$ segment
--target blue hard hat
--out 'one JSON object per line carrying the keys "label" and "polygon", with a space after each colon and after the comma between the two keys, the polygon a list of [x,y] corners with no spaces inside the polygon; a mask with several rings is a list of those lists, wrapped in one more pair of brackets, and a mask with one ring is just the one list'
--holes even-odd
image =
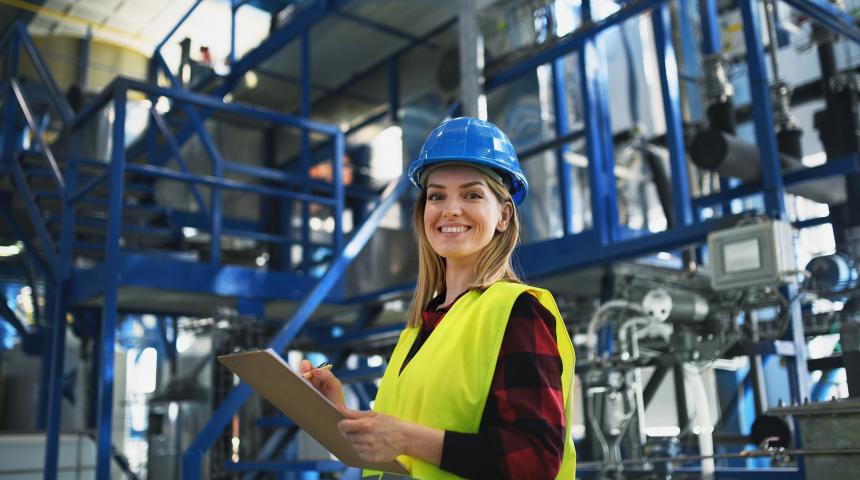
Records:
{"label": "blue hard hat", "polygon": [[417,159],[409,166],[408,175],[413,184],[422,189],[421,180],[422,174],[428,166],[445,162],[454,162],[487,167],[498,173],[503,178],[515,204],[520,204],[528,192],[528,183],[519,163],[514,147],[506,135],[492,123],[471,117],[459,117],[444,122],[434,129],[426,140]]}

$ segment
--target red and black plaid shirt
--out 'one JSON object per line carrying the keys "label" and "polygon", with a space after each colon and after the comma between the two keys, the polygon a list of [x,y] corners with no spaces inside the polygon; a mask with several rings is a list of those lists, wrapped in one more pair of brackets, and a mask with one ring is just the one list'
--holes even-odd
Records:
{"label": "red and black plaid shirt", "polygon": [[[557,474],[563,457],[565,421],[561,380],[562,362],[557,348],[555,318],[534,296],[524,292],[515,301],[500,349],[499,356],[478,433],[472,434],[446,431],[440,468],[466,478],[488,478],[541,479],[554,478]],[[436,309],[444,300],[444,293],[429,302],[423,313],[422,329],[403,366],[414,356],[450,308]]]}

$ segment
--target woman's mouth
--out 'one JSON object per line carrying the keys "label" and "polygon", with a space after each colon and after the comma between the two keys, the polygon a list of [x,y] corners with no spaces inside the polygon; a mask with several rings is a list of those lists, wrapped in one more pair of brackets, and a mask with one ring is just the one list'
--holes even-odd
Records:
{"label": "woman's mouth", "polygon": [[448,233],[453,234],[460,233],[464,233],[472,227],[462,226],[444,226],[437,229],[442,233]]}

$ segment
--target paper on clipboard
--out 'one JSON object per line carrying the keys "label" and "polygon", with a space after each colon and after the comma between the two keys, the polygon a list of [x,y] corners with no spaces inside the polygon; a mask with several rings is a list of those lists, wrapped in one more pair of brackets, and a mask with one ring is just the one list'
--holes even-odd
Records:
{"label": "paper on clipboard", "polygon": [[407,470],[398,462],[394,461],[381,463],[364,461],[342,436],[337,428],[337,422],[344,418],[335,406],[300,375],[293,371],[273,349],[268,349],[221,356],[217,357],[218,361],[237,375],[263,397],[270,402],[346,465],[356,467],[384,471],[408,476]]}

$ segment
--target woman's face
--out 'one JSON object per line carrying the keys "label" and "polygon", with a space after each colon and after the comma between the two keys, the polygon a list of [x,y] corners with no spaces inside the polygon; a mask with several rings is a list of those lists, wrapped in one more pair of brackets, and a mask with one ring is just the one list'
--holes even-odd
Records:
{"label": "woman's face", "polygon": [[467,262],[475,261],[480,253],[490,242],[497,231],[503,231],[508,227],[513,209],[509,203],[502,204],[487,184],[484,176],[476,169],[462,165],[446,165],[432,170],[427,179],[426,202],[423,214],[425,234],[434,251],[449,262]]}

